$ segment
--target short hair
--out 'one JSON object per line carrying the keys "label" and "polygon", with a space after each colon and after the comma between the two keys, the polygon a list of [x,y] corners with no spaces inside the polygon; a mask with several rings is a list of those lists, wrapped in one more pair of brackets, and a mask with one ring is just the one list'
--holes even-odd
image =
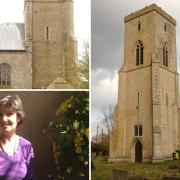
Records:
{"label": "short hair", "polygon": [[23,110],[23,107],[22,102],[19,96],[17,95],[12,95],[14,96],[9,95],[7,96],[6,96],[2,98],[0,98],[0,107],[3,106],[8,107],[6,108],[11,108],[17,115],[19,118],[19,120],[17,126],[19,126],[24,120],[25,114]]}

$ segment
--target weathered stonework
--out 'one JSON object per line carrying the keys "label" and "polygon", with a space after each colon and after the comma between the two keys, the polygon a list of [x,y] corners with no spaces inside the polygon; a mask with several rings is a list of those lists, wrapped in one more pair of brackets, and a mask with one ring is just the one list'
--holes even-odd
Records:
{"label": "weathered stonework", "polygon": [[[27,89],[32,88],[32,73],[30,69],[31,69],[31,56],[28,56],[26,52],[24,51],[25,52],[19,51],[21,52],[15,51],[0,51],[0,62],[3,63],[8,63],[11,67],[11,86],[7,87],[9,88],[16,89],[24,88]],[[5,86],[1,86],[1,88],[8,88]]]}
{"label": "weathered stonework", "polygon": [[[179,89],[176,56],[176,33],[175,31],[176,21],[159,7],[153,4],[129,15],[124,18],[125,24],[124,58],[124,63],[119,72],[119,82],[118,101],[116,106],[114,122],[110,142],[110,151],[109,160],[110,162],[121,161],[136,162],[137,156],[141,156],[140,161],[145,162],[149,161],[153,162],[157,162],[172,158],[172,153],[179,149]],[[139,65],[136,65],[136,45],[139,40],[143,42],[143,64]],[[162,50],[166,42],[168,46],[168,65],[167,67],[163,65],[163,57]],[[135,126],[142,126],[142,135],[139,136],[135,135]],[[140,30],[138,30],[138,24],[140,21]],[[141,155],[137,154],[142,151]],[[164,29],[166,24],[166,32]]]}
{"label": "weathered stonework", "polygon": [[[62,83],[62,88],[74,88],[77,80],[77,70],[76,66],[77,54],[77,42],[74,36],[73,11],[73,2],[70,0],[25,0],[24,9],[24,21],[25,19],[24,28],[23,36],[24,47],[23,51],[19,51],[19,49],[14,48],[6,51],[6,64],[12,65],[11,59],[14,58],[14,63],[22,69],[21,71],[16,71],[14,64],[11,68],[12,70],[11,75],[12,81],[11,87],[4,87],[7,88],[40,88],[57,87],[61,90],[61,83],[57,86],[51,85],[59,78],[65,80],[57,82],[67,82],[66,84]],[[3,54],[3,50],[0,49],[0,63],[5,62],[2,60],[1,54]],[[21,78],[19,74],[19,73],[21,73]]]}

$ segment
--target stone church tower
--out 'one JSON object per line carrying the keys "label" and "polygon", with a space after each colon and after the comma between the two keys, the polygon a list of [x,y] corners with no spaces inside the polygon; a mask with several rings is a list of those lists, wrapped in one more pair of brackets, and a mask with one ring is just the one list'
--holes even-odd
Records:
{"label": "stone church tower", "polygon": [[110,151],[109,162],[117,161],[138,162],[157,162],[169,159],[172,159],[172,153],[179,149],[179,118],[178,114],[179,106],[179,85],[177,69],[176,50],[176,21],[154,3],[134,13],[132,13],[124,18],[125,26],[124,49],[124,63],[119,72],[119,84],[118,101],[116,106],[114,122],[110,142]]}
{"label": "stone church tower", "polygon": [[73,10],[73,4],[72,0],[24,0],[24,23],[8,23],[0,24],[0,89],[29,89],[34,88],[38,89],[45,88],[57,89],[74,88],[76,84],[77,78],[76,62],[77,58],[77,43],[74,37]]}
{"label": "stone church tower", "polygon": [[62,81],[66,83],[67,88],[71,87],[71,83],[75,82],[77,75],[75,63],[77,56],[77,43],[74,37],[73,11],[73,4],[72,0],[25,0],[24,16],[25,18],[25,41],[27,49],[31,54],[32,51],[32,84],[33,88],[46,88],[54,81],[58,78]]}

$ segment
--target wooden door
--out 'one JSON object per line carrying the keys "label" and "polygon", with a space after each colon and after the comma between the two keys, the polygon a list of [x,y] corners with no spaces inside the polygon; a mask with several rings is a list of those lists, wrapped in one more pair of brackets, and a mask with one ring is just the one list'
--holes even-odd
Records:
{"label": "wooden door", "polygon": [[138,163],[142,162],[142,145],[140,141],[138,141],[135,146],[135,162]]}

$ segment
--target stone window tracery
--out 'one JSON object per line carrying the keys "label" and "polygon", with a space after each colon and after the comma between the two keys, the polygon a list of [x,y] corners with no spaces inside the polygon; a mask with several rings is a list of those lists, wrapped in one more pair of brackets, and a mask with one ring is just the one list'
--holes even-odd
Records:
{"label": "stone window tracery", "polygon": [[1,64],[0,65],[0,85],[5,85],[6,86],[11,85],[11,66],[5,63]]}
{"label": "stone window tracery", "polygon": [[167,43],[166,43],[163,49],[163,65],[168,67],[168,50]]}
{"label": "stone window tracery", "polygon": [[143,56],[144,52],[143,53],[144,50],[143,43],[140,41],[138,41],[136,48],[136,64],[137,66],[143,64],[143,58],[144,54]]}

